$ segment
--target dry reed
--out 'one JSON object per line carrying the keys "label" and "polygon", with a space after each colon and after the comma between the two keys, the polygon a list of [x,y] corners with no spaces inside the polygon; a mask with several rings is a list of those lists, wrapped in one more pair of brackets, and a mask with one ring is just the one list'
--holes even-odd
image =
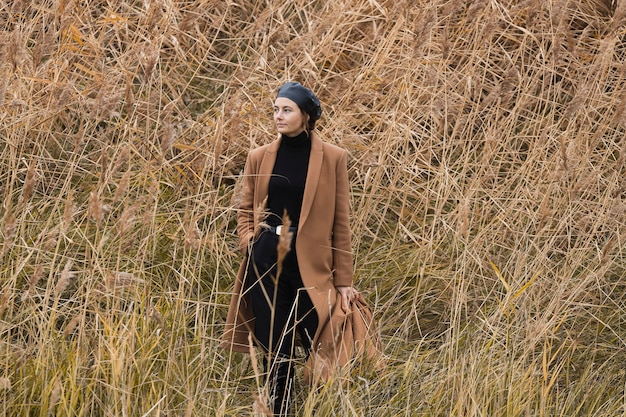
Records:
{"label": "dry reed", "polygon": [[320,136],[347,149],[350,155],[351,205],[356,282],[374,307],[389,362],[384,374],[354,371],[312,393],[299,385],[295,406],[301,415],[383,416],[396,415],[583,415],[608,416],[623,415],[626,378],[621,357],[626,344],[626,251],[625,31],[625,1],[426,1],[390,0],[119,2],[101,0],[89,1],[0,2],[0,241],[0,364],[0,410],[7,415],[250,415],[258,388],[246,357],[217,350],[230,290],[240,259],[235,231],[237,190],[247,151],[274,138],[270,109],[277,86],[289,79],[303,82],[319,94],[325,111],[318,125]]}

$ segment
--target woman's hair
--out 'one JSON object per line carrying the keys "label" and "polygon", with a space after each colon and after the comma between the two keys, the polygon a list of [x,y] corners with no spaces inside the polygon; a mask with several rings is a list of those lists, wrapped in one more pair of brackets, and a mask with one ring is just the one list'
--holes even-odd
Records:
{"label": "woman's hair", "polygon": [[301,109],[302,112],[306,120],[305,122],[306,126],[305,125],[305,130],[309,133],[314,130],[316,123],[317,120],[312,118],[308,113]]}

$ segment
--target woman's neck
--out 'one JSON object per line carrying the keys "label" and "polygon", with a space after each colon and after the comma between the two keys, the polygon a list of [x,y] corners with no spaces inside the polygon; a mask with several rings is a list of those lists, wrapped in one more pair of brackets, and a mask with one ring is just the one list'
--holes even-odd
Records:
{"label": "woman's neck", "polygon": [[310,139],[308,134],[306,131],[302,131],[302,132],[295,136],[288,136],[284,134],[281,135],[282,141],[283,146],[289,146],[287,147],[295,146],[293,147],[305,146],[310,143]]}

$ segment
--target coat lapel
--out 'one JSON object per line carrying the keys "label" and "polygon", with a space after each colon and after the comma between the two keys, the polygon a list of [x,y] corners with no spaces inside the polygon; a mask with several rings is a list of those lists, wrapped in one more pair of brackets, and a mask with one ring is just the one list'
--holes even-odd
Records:
{"label": "coat lapel", "polygon": [[302,205],[299,226],[299,230],[306,221],[313,203],[314,198],[320,176],[323,159],[323,142],[318,138],[316,134],[312,133],[311,136],[311,151]]}
{"label": "coat lapel", "polygon": [[276,159],[278,150],[280,145],[280,138],[270,143],[270,144],[266,152],[264,153],[258,173],[257,186],[258,192],[255,192],[257,201],[255,201],[255,211],[267,196],[269,188],[269,183],[270,179]]}

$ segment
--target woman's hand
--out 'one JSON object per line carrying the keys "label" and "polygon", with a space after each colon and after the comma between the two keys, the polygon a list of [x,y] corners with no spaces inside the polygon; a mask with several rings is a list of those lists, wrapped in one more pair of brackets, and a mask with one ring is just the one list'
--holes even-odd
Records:
{"label": "woman's hand", "polygon": [[350,286],[340,286],[336,287],[342,299],[342,305],[344,312],[348,312],[350,308],[350,304],[357,298],[358,293],[354,287]]}

